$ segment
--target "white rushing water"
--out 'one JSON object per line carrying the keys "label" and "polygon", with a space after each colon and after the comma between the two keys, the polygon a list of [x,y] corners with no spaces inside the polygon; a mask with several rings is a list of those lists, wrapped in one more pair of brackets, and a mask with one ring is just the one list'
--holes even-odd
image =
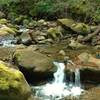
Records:
{"label": "white rushing water", "polygon": [[81,87],[80,77],[80,73],[79,69],[76,69],[75,72],[75,86]]}
{"label": "white rushing water", "polygon": [[16,42],[16,40],[12,40],[10,39],[8,40],[2,40],[1,43],[2,47],[16,47],[14,46],[16,45],[11,42]]}
{"label": "white rushing water", "polygon": [[[0,37],[0,46],[3,47],[15,47],[16,45],[17,40],[11,35],[3,37]],[[30,30],[22,27],[20,27],[19,32],[24,33],[29,31]],[[24,39],[23,41],[25,41]]]}
{"label": "white rushing water", "polygon": [[65,67],[64,63],[53,62],[55,63],[53,64],[57,66],[57,70],[54,74],[54,81],[52,83],[48,83],[42,86],[34,87],[32,88],[36,90],[36,96],[43,98],[41,99],[44,100],[58,100],[63,98],[67,96],[77,96],[81,95],[81,91],[82,93],[83,89],[81,89],[80,77],[80,73],[79,69],[76,69],[75,72],[75,84],[71,84],[71,81],[70,84],[66,84],[66,82],[64,82],[65,75],[64,71]]}

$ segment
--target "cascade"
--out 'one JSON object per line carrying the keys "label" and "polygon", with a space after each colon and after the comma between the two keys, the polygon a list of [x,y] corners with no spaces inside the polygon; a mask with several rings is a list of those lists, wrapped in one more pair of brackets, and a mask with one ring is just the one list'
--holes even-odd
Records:
{"label": "cascade", "polygon": [[69,84],[65,84],[67,83],[64,81],[65,76],[64,69],[65,71],[65,67],[64,63],[58,62],[53,62],[54,64],[57,68],[57,70],[54,74],[54,79],[51,83],[47,83],[47,84],[41,86],[33,87],[33,91],[35,88],[36,92],[36,96],[41,97],[42,97],[43,100],[58,100],[63,98],[67,96],[78,96],[82,93],[83,89],[81,89],[80,76],[80,70],[78,69],[75,70],[75,81],[74,85],[73,82],[71,85],[71,81]]}
{"label": "cascade", "polygon": [[80,71],[81,70],[77,69],[75,71],[75,86],[77,86],[81,87],[80,76]]}

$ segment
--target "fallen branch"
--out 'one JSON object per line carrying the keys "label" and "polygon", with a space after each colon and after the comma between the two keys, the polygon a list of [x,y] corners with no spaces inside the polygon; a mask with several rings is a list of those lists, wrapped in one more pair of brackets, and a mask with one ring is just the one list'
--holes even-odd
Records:
{"label": "fallen branch", "polygon": [[93,36],[97,35],[100,31],[100,25],[99,25],[96,30],[97,31],[92,32],[94,33],[88,34],[89,35],[84,38],[78,41],[81,42],[85,42],[90,40]]}

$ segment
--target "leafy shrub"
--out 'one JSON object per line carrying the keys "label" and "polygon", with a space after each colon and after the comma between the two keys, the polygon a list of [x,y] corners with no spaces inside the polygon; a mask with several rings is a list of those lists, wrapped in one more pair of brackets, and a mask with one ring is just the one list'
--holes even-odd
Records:
{"label": "leafy shrub", "polygon": [[40,18],[53,19],[51,18],[56,19],[57,17],[61,17],[62,13],[63,15],[65,4],[61,2],[60,2],[56,4],[55,4],[54,0],[52,3],[51,0],[46,0],[45,2],[42,0],[39,2],[35,3],[35,6],[34,4],[30,10],[30,15],[33,16],[38,17],[39,15]]}
{"label": "leafy shrub", "polygon": [[6,14],[14,15],[15,16],[11,19],[14,19],[16,15],[17,17],[21,14],[22,15],[26,15],[30,17],[37,18],[54,19],[68,17],[70,17],[74,19],[88,23],[96,22],[98,24],[100,21],[100,0],[0,0],[0,8],[3,12],[4,10]]}

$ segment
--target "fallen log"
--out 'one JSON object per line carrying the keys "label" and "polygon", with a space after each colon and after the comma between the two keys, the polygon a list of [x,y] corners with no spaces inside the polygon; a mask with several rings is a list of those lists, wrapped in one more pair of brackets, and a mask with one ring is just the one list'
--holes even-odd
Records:
{"label": "fallen log", "polygon": [[89,35],[83,38],[84,39],[79,40],[79,42],[85,42],[90,40],[93,36],[97,35],[100,31],[100,24],[95,31],[93,33],[89,34],[87,34]]}

